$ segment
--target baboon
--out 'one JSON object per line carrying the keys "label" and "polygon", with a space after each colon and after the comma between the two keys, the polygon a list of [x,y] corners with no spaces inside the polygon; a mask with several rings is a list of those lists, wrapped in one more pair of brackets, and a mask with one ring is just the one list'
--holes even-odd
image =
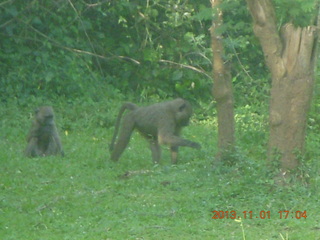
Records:
{"label": "baboon", "polygon": [[[185,146],[198,149],[202,148],[198,143],[179,137],[182,127],[189,125],[189,120],[192,114],[192,108],[189,102],[183,99],[179,98],[174,100],[155,104],[145,107],[141,107],[129,102],[123,104],[119,112],[116,123],[113,137],[109,149],[111,153],[111,160],[116,161],[118,160],[129,142],[133,130],[136,129],[149,141],[154,163],[158,163],[161,157],[161,150],[160,145],[165,144],[170,146],[172,163],[176,164],[177,160],[178,148],[181,146]],[[125,110],[130,110],[124,117],[122,121],[120,133],[116,143],[115,142],[117,137],[121,119]]]}
{"label": "baboon", "polygon": [[64,156],[60,139],[54,120],[54,113],[52,107],[48,106],[43,106],[35,110],[35,116],[31,128],[27,137],[27,142],[28,142],[27,146],[25,150],[25,156],[29,157],[33,157],[55,155],[60,154]]}

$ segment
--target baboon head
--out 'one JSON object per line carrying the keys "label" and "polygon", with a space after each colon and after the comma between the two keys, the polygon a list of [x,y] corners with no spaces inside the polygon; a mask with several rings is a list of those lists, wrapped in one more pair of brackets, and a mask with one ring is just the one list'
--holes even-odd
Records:
{"label": "baboon head", "polygon": [[36,119],[39,124],[43,126],[53,125],[54,123],[54,113],[52,107],[48,106],[44,106],[35,110]]}
{"label": "baboon head", "polygon": [[192,107],[191,106],[189,102],[179,98],[180,99],[177,99],[172,102],[173,109],[174,115],[175,113],[175,118],[177,125],[183,127],[189,125],[189,121],[193,113]]}

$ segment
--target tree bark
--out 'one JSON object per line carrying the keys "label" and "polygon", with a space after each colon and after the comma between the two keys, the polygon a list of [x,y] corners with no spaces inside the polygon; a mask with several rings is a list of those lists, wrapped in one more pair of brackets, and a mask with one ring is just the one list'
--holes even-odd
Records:
{"label": "tree bark", "polygon": [[230,69],[227,67],[224,58],[224,48],[222,40],[224,38],[219,34],[217,30],[223,23],[222,16],[222,12],[219,8],[220,0],[211,0],[212,7],[216,13],[213,20],[212,27],[210,28],[211,38],[211,45],[213,53],[213,87],[212,92],[213,96],[216,101],[217,105],[218,133],[218,149],[217,159],[223,159],[225,155],[234,150],[235,139],[234,134],[235,130],[234,125],[234,102],[232,85]]}
{"label": "tree bark", "polygon": [[282,174],[296,168],[299,164],[299,155],[304,151],[307,120],[307,114],[310,107],[314,85],[317,42],[317,31],[316,26],[300,27],[295,27],[289,23],[282,26],[280,32],[278,32],[276,22],[275,11],[271,0],[246,0],[253,19],[255,35],[259,38],[265,57],[266,63],[271,72],[272,78],[269,121],[270,133],[268,151],[268,161],[274,161],[280,159]]}

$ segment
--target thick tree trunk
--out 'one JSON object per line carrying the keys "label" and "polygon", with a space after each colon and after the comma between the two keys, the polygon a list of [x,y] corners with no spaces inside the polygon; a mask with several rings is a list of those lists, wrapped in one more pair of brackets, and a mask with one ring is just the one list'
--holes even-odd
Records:
{"label": "thick tree trunk", "polygon": [[295,27],[291,24],[287,24],[282,27],[280,34],[277,30],[274,8],[271,0],[247,0],[248,5],[254,22],[254,32],[261,42],[267,65],[272,73],[272,81],[270,105],[270,120],[269,118],[270,130],[268,157],[269,161],[280,159],[283,174],[295,168],[299,165],[298,157],[304,149],[305,141],[305,133],[307,118],[307,114],[310,106],[314,84],[314,73],[316,57],[317,35],[316,26],[311,26],[303,28]]}
{"label": "thick tree trunk", "polygon": [[217,104],[218,133],[218,145],[219,151],[217,155],[218,158],[223,158],[225,153],[228,153],[234,149],[235,140],[234,133],[234,105],[232,83],[231,78],[230,69],[226,67],[224,60],[224,49],[222,41],[222,36],[217,33],[217,29],[222,25],[222,13],[219,8],[220,0],[211,0],[212,7],[216,13],[215,17],[214,17],[212,26],[210,30],[211,34],[211,43],[213,54],[213,88],[212,92]]}

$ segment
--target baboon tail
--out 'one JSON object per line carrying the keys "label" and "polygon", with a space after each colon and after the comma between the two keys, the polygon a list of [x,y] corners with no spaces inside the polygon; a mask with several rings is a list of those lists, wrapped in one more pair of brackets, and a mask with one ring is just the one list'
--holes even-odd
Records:
{"label": "baboon tail", "polygon": [[115,128],[111,143],[109,145],[109,151],[112,152],[114,147],[115,141],[117,137],[121,120],[123,114],[126,109],[132,111],[138,108],[138,106],[133,103],[129,102],[125,102],[121,107],[117,117]]}

